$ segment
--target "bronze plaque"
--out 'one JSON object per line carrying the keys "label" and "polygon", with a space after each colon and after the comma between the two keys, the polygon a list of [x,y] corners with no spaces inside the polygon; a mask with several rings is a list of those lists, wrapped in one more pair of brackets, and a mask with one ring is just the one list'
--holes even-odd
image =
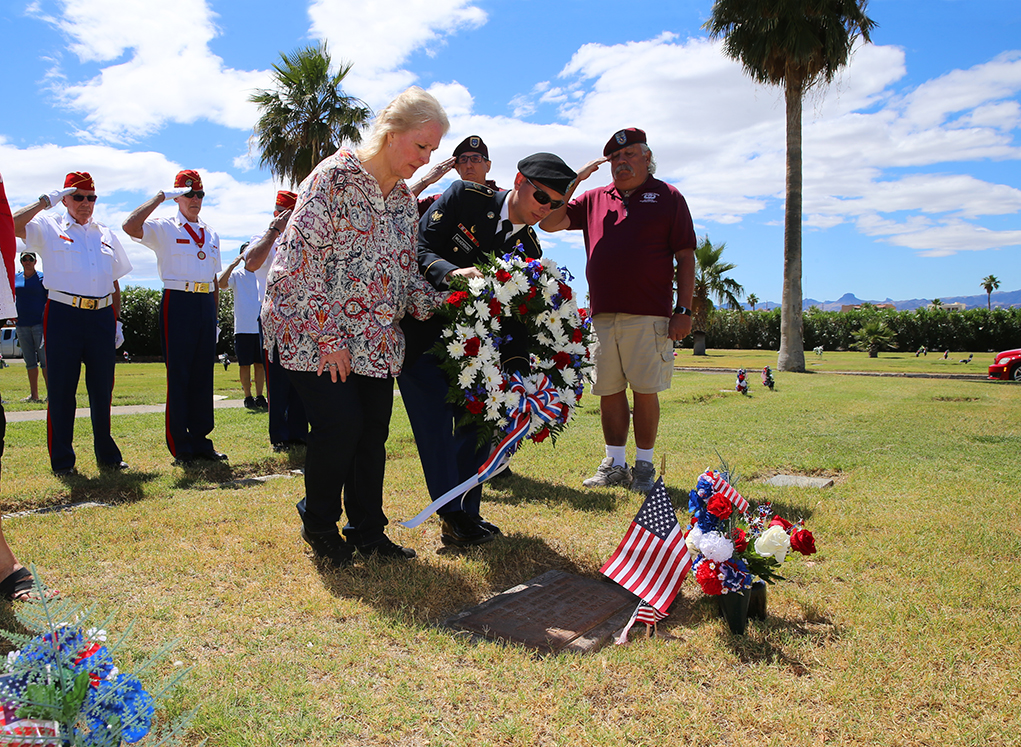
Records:
{"label": "bronze plaque", "polygon": [[613,582],[590,579],[559,571],[553,570],[504,592],[476,607],[464,611],[445,622],[447,626],[489,639],[511,641],[547,653],[553,653],[565,650],[587,652],[596,650],[609,641],[615,631],[624,627],[638,603],[638,598]]}

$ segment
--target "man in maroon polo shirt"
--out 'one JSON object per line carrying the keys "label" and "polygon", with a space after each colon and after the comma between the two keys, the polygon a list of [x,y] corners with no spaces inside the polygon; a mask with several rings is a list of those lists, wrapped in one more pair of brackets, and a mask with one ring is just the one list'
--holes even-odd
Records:
{"label": "man in maroon polo shirt", "polygon": [[[696,239],[686,201],[676,188],[653,177],[656,165],[644,131],[629,127],[614,134],[603,149],[603,156],[579,170],[577,180],[566,196],[570,202],[539,223],[543,231],[583,230],[587,256],[587,275],[595,331],[599,342],[592,393],[599,396],[606,454],[594,475],[583,482],[586,487],[623,485],[643,494],[651,490],[655,479],[653,455],[660,414],[658,392],[669,389],[673,368],[673,342],[690,334]],[[607,161],[611,166],[613,182],[570,200],[577,185]],[[632,388],[636,455],[633,471],[624,458],[631,419],[627,387]],[[678,288],[675,305],[674,280]]]}

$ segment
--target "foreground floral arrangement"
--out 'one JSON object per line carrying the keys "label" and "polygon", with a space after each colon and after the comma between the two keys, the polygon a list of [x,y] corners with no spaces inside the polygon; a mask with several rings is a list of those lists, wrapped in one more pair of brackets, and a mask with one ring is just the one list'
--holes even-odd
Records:
{"label": "foreground floral arrangement", "polygon": [[[527,260],[515,255],[503,255],[478,267],[484,277],[454,281],[454,290],[442,312],[449,321],[433,351],[452,384],[447,400],[464,407],[465,413],[458,425],[473,425],[480,431],[479,443],[487,443],[512,429],[524,399],[541,391],[557,410],[549,420],[533,412],[527,437],[538,443],[561,432],[571,419],[584,391],[584,381],[591,367],[595,340],[590,319],[579,309],[568,282],[574,278],[549,259]],[[515,386],[501,368],[500,347],[510,339],[503,327],[509,318],[523,323],[529,337],[530,373],[521,377],[521,385]]]}
{"label": "foreground floral arrangement", "polygon": [[[6,631],[1,633],[21,649],[8,654],[5,673],[0,678],[0,747],[32,745],[111,747],[140,741],[150,733],[156,713],[156,699],[174,688],[187,672],[182,671],[165,683],[155,695],[148,693],[137,676],[121,672],[114,663],[114,654],[124,641],[107,648],[106,620],[97,627],[84,627],[89,615],[71,602],[49,599],[36,571],[31,569],[41,593],[40,598],[19,607],[16,613],[19,623],[39,634],[34,636]],[[177,742],[194,715],[193,711],[179,719],[160,735],[156,735],[146,744],[165,745]],[[137,670],[141,673],[149,670],[169,652],[173,644],[168,644],[148,657]]]}
{"label": "foreground floral arrangement", "polygon": [[708,470],[698,478],[696,486],[689,494],[690,528],[685,539],[695,576],[704,593],[708,595],[722,595],[750,589],[756,577],[766,583],[784,580],[777,572],[790,550],[809,555],[816,552],[814,537],[800,519],[796,524],[773,514],[772,504],[768,502],[759,505],[755,511],[737,511],[730,493],[736,493],[727,481],[727,474],[718,471]]}

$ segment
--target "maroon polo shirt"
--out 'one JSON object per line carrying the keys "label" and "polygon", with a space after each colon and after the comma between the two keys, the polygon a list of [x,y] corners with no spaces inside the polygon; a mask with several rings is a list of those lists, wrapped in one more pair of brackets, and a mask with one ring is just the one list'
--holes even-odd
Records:
{"label": "maroon polo shirt", "polygon": [[588,282],[592,313],[622,313],[671,317],[674,305],[674,256],[678,251],[695,248],[696,239],[689,210],[683,197],[676,188],[651,176],[624,201],[613,185],[590,190],[570,202],[567,208],[570,229],[584,231],[587,259],[586,275]]}

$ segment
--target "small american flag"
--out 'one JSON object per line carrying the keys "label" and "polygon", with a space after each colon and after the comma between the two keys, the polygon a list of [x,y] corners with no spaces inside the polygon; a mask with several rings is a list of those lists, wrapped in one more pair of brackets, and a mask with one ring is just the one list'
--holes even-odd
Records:
{"label": "small american flag", "polygon": [[668,615],[660,612],[643,601],[640,601],[629,621],[623,629],[615,642],[618,646],[628,643],[628,635],[633,626],[637,623],[643,623],[649,626],[654,626]]}
{"label": "small american flag", "polygon": [[745,513],[749,507],[748,501],[742,496],[725,480],[721,474],[717,473],[713,481],[713,486],[716,491],[722,493],[740,513]]}
{"label": "small american flag", "polygon": [[662,479],[659,479],[649,494],[617,549],[600,570],[605,575],[636,595],[664,617],[691,566],[692,561],[683,540],[683,535]]}

